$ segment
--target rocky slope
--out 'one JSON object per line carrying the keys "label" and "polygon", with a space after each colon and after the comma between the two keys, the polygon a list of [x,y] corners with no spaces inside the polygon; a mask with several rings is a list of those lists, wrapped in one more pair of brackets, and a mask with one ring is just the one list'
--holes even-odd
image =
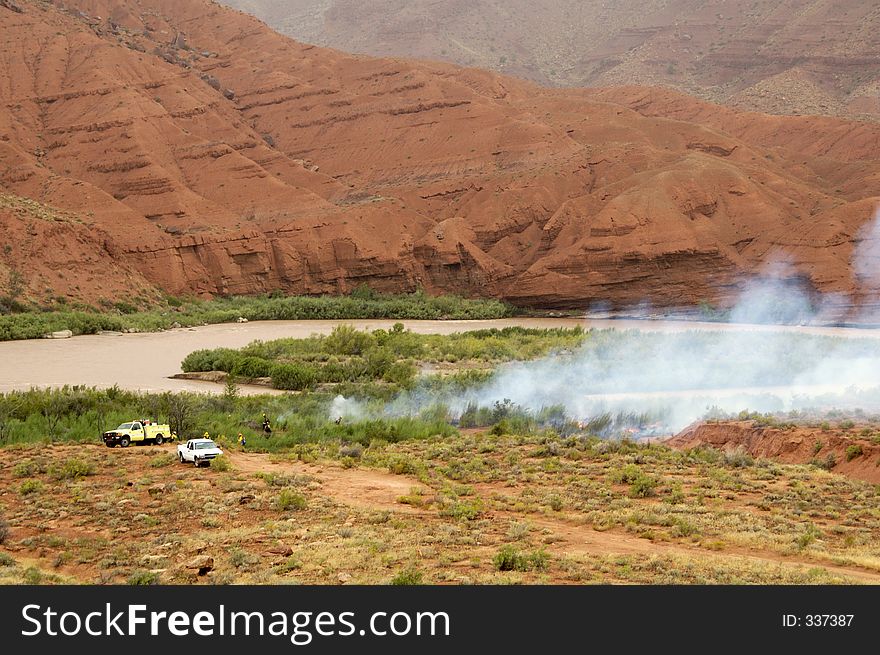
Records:
{"label": "rocky slope", "polygon": [[[878,291],[857,287],[849,270],[853,244],[880,199],[879,125],[834,119],[784,118],[738,113],[660,89],[553,90],[489,73],[446,65],[353,56],[291,41],[246,15],[204,0],[70,0],[56,3],[16,0],[0,6],[0,184],[6,192],[84,216],[102,234],[101,243],[79,243],[83,259],[110,252],[120,267],[169,293],[341,292],[363,283],[387,292],[416,289],[496,296],[530,306],[583,308],[597,302],[621,308],[648,300],[659,307],[730,302],[748,275],[762,270],[767,260],[786,256],[793,276],[814,291],[861,295]],[[83,284],[64,293],[93,302],[109,297],[108,290]]]}
{"label": "rocky slope", "polygon": [[224,0],[225,4],[253,13],[279,30],[299,40],[374,55],[393,55],[445,60],[563,86],[667,85],[706,99],[767,113],[848,115],[880,119],[880,6],[868,0],[799,0],[735,2],[728,0],[620,0],[557,0],[539,3],[522,0],[459,0],[440,2],[429,0]]}
{"label": "rocky slope", "polygon": [[65,302],[70,298],[92,297],[105,299],[108,308],[118,298],[138,298],[146,302],[157,300],[160,294],[158,289],[146,280],[136,267],[119,256],[121,252],[104,229],[89,217],[71,212],[60,211],[32,200],[0,192],[0,231],[3,235],[2,253],[0,257],[0,279],[5,281],[6,297],[13,301],[29,298],[53,299]]}

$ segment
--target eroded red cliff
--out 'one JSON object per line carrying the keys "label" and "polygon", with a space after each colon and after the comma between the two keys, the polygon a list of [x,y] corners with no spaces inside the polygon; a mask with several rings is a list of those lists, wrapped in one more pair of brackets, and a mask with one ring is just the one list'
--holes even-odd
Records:
{"label": "eroded red cliff", "polygon": [[[730,302],[746,277],[780,255],[816,291],[859,295],[849,265],[855,238],[880,198],[880,126],[826,118],[780,117],[740,113],[661,90],[552,90],[485,72],[440,64],[359,57],[296,43],[248,16],[204,0],[119,2],[84,0],[50,3],[16,0],[20,13],[0,5],[0,184],[7,192],[80,214],[102,234],[104,249],[151,284],[171,293],[343,292],[363,283],[387,292],[416,289],[494,296],[537,307],[585,307],[597,301],[620,307],[647,301],[658,307]],[[106,297],[106,290],[84,284],[63,292],[92,302]],[[95,246],[82,242],[83,256],[93,256]]]}

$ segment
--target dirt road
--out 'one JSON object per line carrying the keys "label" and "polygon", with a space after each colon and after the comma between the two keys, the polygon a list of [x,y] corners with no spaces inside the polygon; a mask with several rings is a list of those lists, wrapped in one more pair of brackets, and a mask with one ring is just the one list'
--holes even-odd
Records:
{"label": "dirt road", "polygon": [[344,469],[340,467],[298,462],[284,462],[272,461],[268,455],[244,453],[231,453],[230,458],[237,470],[246,473],[279,473],[308,475],[316,480],[321,486],[322,493],[339,502],[353,507],[411,513],[421,513],[420,509],[399,502],[399,498],[408,494],[415,488],[428,491],[421,483],[403,476],[389,474],[374,470],[359,468]]}

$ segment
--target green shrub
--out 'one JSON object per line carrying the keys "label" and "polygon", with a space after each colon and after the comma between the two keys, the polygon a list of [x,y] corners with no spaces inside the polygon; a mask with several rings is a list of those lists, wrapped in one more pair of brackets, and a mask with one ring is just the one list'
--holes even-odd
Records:
{"label": "green shrub", "polygon": [[442,516],[448,516],[457,519],[471,521],[475,520],[481,516],[484,510],[483,502],[478,498],[464,500],[452,500],[447,502],[440,512]]}
{"label": "green shrub", "polygon": [[637,464],[629,464],[621,468],[613,470],[609,475],[610,482],[617,484],[631,484],[643,474]]}
{"label": "green shrub", "polygon": [[327,351],[334,354],[351,356],[362,355],[376,343],[373,336],[368,332],[358,330],[350,325],[341,325],[334,328],[331,333],[324,339],[324,344]]}
{"label": "green shrub", "polygon": [[47,471],[51,477],[59,480],[74,479],[81,477],[89,476],[94,474],[94,464],[77,459],[69,459],[60,464],[54,464],[50,465]]}
{"label": "green shrub", "polygon": [[655,477],[647,475],[639,475],[636,479],[631,482],[629,493],[630,497],[635,498],[647,498],[655,495],[659,482]]}
{"label": "green shrub", "polygon": [[723,456],[723,462],[726,466],[734,468],[746,468],[752,466],[754,463],[754,458],[741,446],[729,452],[725,452]]}
{"label": "green shrub", "polygon": [[506,419],[501,419],[499,422],[492,426],[488,433],[494,436],[502,436],[509,432],[509,428],[508,423]]}
{"label": "green shrub", "polygon": [[361,459],[363,455],[363,446],[358,443],[341,446],[338,453],[339,457],[343,459],[349,458],[355,460]]}
{"label": "green shrub", "polygon": [[176,459],[172,454],[168,453],[163,453],[158,455],[157,455],[149,460],[149,466],[152,468],[160,468],[168,466],[174,463]]}
{"label": "green shrub", "polygon": [[845,453],[846,461],[848,462],[864,454],[861,444],[853,444],[848,446],[847,447]]}
{"label": "green shrub", "polygon": [[255,474],[255,477],[264,481],[269,487],[285,487],[305,484],[308,479],[306,476],[286,475],[275,473],[265,473],[261,472]]}
{"label": "green shrub", "polygon": [[0,567],[11,567],[16,565],[16,561],[13,557],[6,553],[0,553]]}
{"label": "green shrub", "polygon": [[412,362],[406,361],[398,361],[389,365],[382,376],[385,381],[403,387],[407,387],[411,385],[416,376],[418,371],[416,366]]}
{"label": "green shrub", "polygon": [[411,566],[398,572],[391,580],[391,585],[402,586],[411,586],[423,584],[423,574],[415,566]]}
{"label": "green shrub", "polygon": [[317,376],[313,367],[302,363],[283,363],[275,364],[272,368],[271,375],[273,387],[283,390],[305,390],[313,387],[317,380]]}
{"label": "green shrub", "polygon": [[523,553],[518,551],[512,546],[508,544],[502,547],[493,559],[493,563],[496,569],[500,571],[510,571],[527,572],[535,570],[542,571],[547,569],[549,561],[549,554],[542,549],[528,553]]}
{"label": "green shrub", "polygon": [[811,523],[806,526],[804,530],[795,540],[795,545],[798,550],[804,550],[815,541],[822,536],[821,531],[813,524]]}
{"label": "green shrub", "polygon": [[675,482],[671,487],[669,495],[664,499],[670,504],[679,504],[684,502],[686,498],[683,488],[680,482]]}
{"label": "green shrub", "polygon": [[417,475],[420,469],[417,461],[414,459],[405,455],[399,455],[395,454],[389,458],[388,465],[389,472],[396,475]]}
{"label": "green shrub", "polygon": [[673,526],[674,526],[673,535],[680,537],[688,537],[696,534],[698,530],[695,525],[684,519],[675,519]]}
{"label": "green shrub", "polygon": [[244,356],[233,364],[231,373],[237,376],[247,378],[254,378],[271,377],[273,366],[272,362],[264,358],[251,356]]}
{"label": "green shrub", "polygon": [[156,572],[146,571],[135,571],[130,575],[126,581],[128,585],[139,586],[148,586],[160,584],[160,574]]}
{"label": "green shrub", "polygon": [[3,516],[0,516],[0,545],[4,544],[8,538],[10,533],[9,526],[7,522]]}
{"label": "green shrub", "polygon": [[209,371],[213,370],[213,358],[212,351],[207,349],[195,350],[185,357],[181,364],[182,371],[189,373]]}
{"label": "green shrub", "polygon": [[307,500],[305,496],[290,489],[283,489],[280,493],[277,499],[277,505],[280,510],[285,511],[292,510],[297,511],[304,510],[307,506]]}
{"label": "green shrub", "polygon": [[229,458],[225,454],[217,457],[211,461],[211,468],[219,472],[229,472],[232,468]]}
{"label": "green shrub", "polygon": [[26,585],[38,585],[44,583],[44,575],[39,569],[33,566],[29,566],[23,573],[23,578]]}
{"label": "green shrub", "polygon": [[13,477],[22,478],[30,477],[42,471],[40,466],[34,461],[30,459],[26,459],[16,464],[13,468]]}
{"label": "green shrub", "polygon": [[294,571],[302,568],[302,562],[293,555],[291,555],[283,562],[275,568],[275,572],[280,575]]}
{"label": "green shrub", "polygon": [[261,562],[259,556],[249,553],[244,550],[236,548],[231,551],[230,556],[230,563],[236,568],[250,569]]}
{"label": "green shrub", "polygon": [[31,478],[23,481],[19,487],[19,493],[22,495],[27,495],[41,491],[43,486],[39,480]]}
{"label": "green shrub", "polygon": [[830,471],[837,465],[837,461],[835,455],[832,453],[828,453],[824,459],[818,459],[814,458],[810,463],[815,466],[822,469]]}

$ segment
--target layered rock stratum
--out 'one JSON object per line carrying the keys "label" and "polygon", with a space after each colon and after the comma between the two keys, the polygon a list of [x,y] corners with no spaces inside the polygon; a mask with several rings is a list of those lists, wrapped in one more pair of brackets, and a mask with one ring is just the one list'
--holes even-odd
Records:
{"label": "layered rock stratum", "polygon": [[[854,280],[850,266],[854,245],[880,198],[880,124],[831,118],[770,116],[724,108],[661,88],[557,89],[456,65],[350,55],[293,41],[248,15],[205,0],[67,0],[3,0],[0,8],[0,185],[11,209],[0,204],[0,223],[7,238],[0,270],[22,274],[28,297],[60,294],[90,302],[162,292],[175,294],[338,293],[365,283],[380,291],[426,290],[499,297],[519,304],[543,308],[629,307],[646,301],[660,308],[731,303],[744,283],[773,261],[786,260],[788,273],[811,290],[853,299],[877,292]],[[38,233],[41,250],[27,249],[18,235]],[[36,202],[37,211],[15,210],[21,203]]]}

